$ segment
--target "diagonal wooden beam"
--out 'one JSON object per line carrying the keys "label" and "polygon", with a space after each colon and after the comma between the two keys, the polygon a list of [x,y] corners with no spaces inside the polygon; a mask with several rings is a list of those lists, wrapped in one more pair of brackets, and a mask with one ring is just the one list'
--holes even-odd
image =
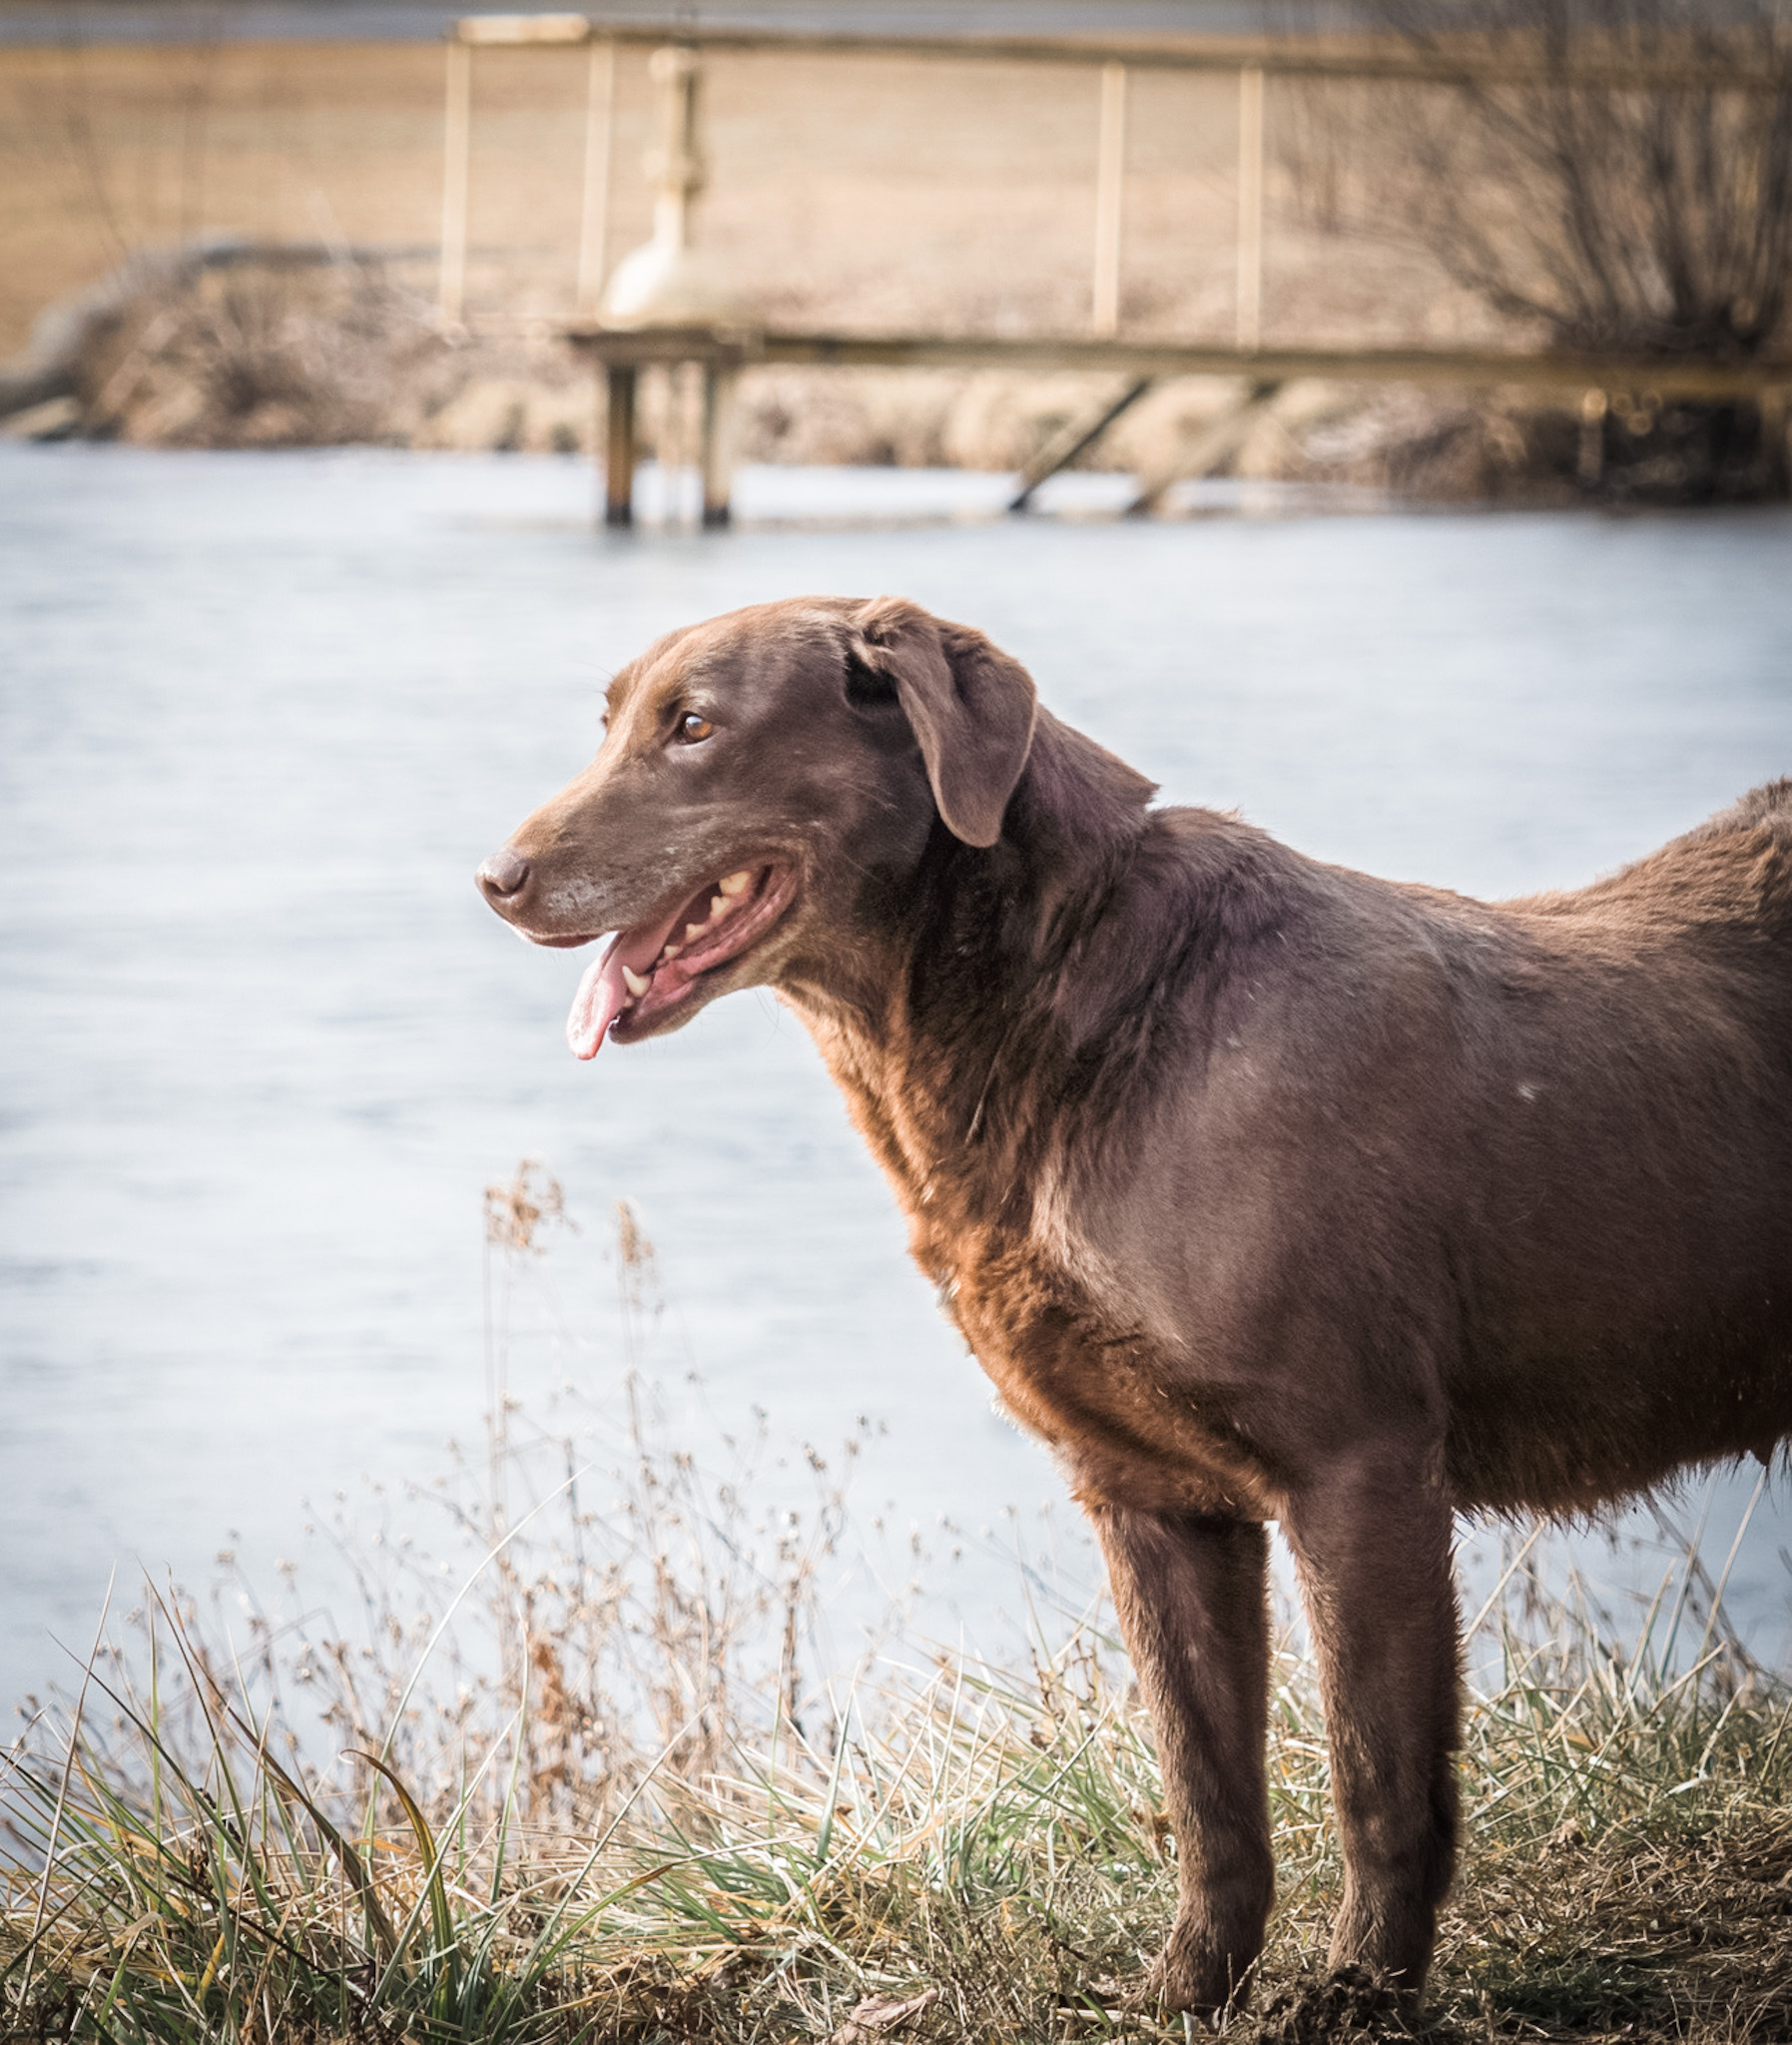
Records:
{"label": "diagonal wooden beam", "polygon": [[1043,482],[1062,469],[1099,438],[1115,420],[1151,387],[1154,378],[1146,376],[1131,379],[1117,397],[1105,400],[1094,413],[1071,421],[1050,438],[1021,472],[1020,487],[1006,508],[1015,514],[1029,509],[1030,499]]}
{"label": "diagonal wooden beam", "polygon": [[1157,511],[1165,495],[1177,482],[1198,477],[1209,471],[1220,459],[1234,451],[1283,387],[1281,380],[1254,380],[1219,414],[1209,422],[1167,462],[1141,475],[1137,494],[1127,508],[1127,516],[1143,516]]}

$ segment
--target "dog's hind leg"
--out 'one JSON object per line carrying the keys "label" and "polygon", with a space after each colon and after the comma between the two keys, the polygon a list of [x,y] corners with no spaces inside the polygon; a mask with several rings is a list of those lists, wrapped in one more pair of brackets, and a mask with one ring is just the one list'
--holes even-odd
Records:
{"label": "dog's hind leg", "polygon": [[1291,1498],[1282,1522],[1299,1567],[1320,1666],[1345,1874],[1344,1895],[1331,1947],[1332,1966],[1360,1965],[1416,2004],[1429,1967],[1438,1911],[1451,1883],[1457,1849],[1458,1801],[1454,1754],[1460,1716],[1458,1619],[1451,1563],[1452,1512],[1447,1496],[1417,1451],[1347,1457]]}
{"label": "dog's hind leg", "polygon": [[1180,1883],[1179,1913],[1153,1980],[1170,2006],[1210,2015],[1241,1999],[1262,1944],[1274,1888],[1265,1770],[1268,1672],[1267,1535],[1263,1525],[1240,1520],[1101,1507],[1092,1511],[1124,1636],[1154,1720],[1168,1812],[1178,1847]]}

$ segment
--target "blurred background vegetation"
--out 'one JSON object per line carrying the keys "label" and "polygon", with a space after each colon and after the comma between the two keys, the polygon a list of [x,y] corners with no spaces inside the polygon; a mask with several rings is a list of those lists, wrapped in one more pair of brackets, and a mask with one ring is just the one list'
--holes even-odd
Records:
{"label": "blurred background vegetation", "polygon": [[[108,8],[70,5],[56,40],[29,40],[50,10],[12,7],[0,35],[0,349],[26,347],[36,319],[40,360],[85,320],[73,387],[28,429],[201,445],[340,443],[592,449],[591,381],[554,336],[574,307],[586,114],[584,50],[529,46],[481,52],[473,83],[466,330],[445,331],[433,304],[442,194],[443,56],[434,37],[392,38],[393,10],[338,10],[389,30],[384,40],[266,39],[267,16],[226,4],[168,7],[163,41],[107,41]],[[1351,14],[1170,7],[1147,36],[1134,9],[807,9],[808,28],[1055,28],[1163,46],[1324,50],[1424,76],[1266,78],[1262,338],[1267,344],[1602,348],[1725,361],[1783,354],[1792,246],[1792,30],[1779,0],[1369,1]],[[768,324],[839,331],[1010,335],[1087,333],[1100,67],[928,54],[720,47],[705,54],[703,237]],[[1787,481],[1785,400],[1684,403],[1641,388],[1600,394],[1595,408],[1524,390],[1380,388],[1293,382],[1215,459],[1221,472],[1347,481],[1442,497],[1728,499],[1783,495]],[[1128,73],[1118,331],[1124,338],[1230,341],[1235,329],[1240,99],[1236,72],[1134,69]],[[1102,375],[757,369],[745,381],[741,452],[750,459],[1017,468],[1103,393]],[[650,232],[648,46],[622,44],[616,62],[602,239],[609,265]],[[1139,471],[1166,466],[1234,401],[1223,378],[1161,381],[1085,458]],[[679,399],[661,382],[646,398],[648,447],[678,439]]]}

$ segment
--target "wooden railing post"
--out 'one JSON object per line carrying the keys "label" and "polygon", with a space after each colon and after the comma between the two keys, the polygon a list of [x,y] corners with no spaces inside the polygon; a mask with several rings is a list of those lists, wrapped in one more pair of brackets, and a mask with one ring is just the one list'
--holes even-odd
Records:
{"label": "wooden railing post", "polygon": [[446,45],[442,213],[438,275],[438,306],[444,321],[459,324],[464,308],[468,199],[470,123],[470,45],[452,33]]}
{"label": "wooden railing post", "polygon": [[1259,67],[1243,67],[1239,77],[1239,132],[1236,294],[1236,341],[1239,348],[1254,349],[1261,345],[1261,323],[1264,187],[1264,71]]}
{"label": "wooden railing post", "polygon": [[613,40],[593,40],[589,47],[584,168],[575,305],[580,316],[596,313],[607,265],[607,231],[613,150],[616,46]]}
{"label": "wooden railing post", "polygon": [[1100,87],[1092,306],[1092,331],[1097,337],[1110,338],[1117,334],[1124,179],[1126,103],[1126,69],[1120,62],[1104,63],[1100,75]]}

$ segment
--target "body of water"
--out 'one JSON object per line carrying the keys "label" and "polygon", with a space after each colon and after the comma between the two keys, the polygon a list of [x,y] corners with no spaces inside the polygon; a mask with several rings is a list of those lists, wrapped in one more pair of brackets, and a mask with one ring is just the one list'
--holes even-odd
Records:
{"label": "body of water", "polygon": [[[481,1193],[532,1154],[554,1171],[584,1232],[562,1235],[532,1294],[548,1301],[514,1363],[524,1409],[569,1377],[603,1410],[622,1372],[609,1215],[626,1196],[658,1249],[664,1308],[648,1357],[680,1425],[728,1432],[759,1406],[795,1481],[803,1447],[863,1438],[860,1507],[964,1551],[951,1599],[967,1629],[1013,1595],[979,1534],[1060,1495],[1045,1459],[990,1416],[984,1384],[905,1259],[899,1217],[802,1031],[767,996],[736,997],[673,1037],[579,1066],[560,1033],[584,958],[526,949],[476,899],[473,866],[590,755],[607,674],[661,631],[733,606],[809,591],[903,594],[985,628],[1029,665],[1048,704],[1159,779],[1168,799],[1236,808],[1313,855],[1488,896],[1582,881],[1652,846],[1792,762],[1792,519],[1785,514],[1233,516],[1154,523],[987,518],[999,479],[749,471],[740,502],[774,521],[725,536],[590,530],[591,474],[576,461],[381,454],[201,454],[0,446],[0,985],[7,1054],[0,1068],[0,1688],[17,1696],[58,1672],[57,1639],[84,1646],[113,1569],[202,1578],[224,1546],[270,1568],[336,1491],[429,1478],[485,1411]],[[1742,1544],[1730,1600],[1763,1654],[1787,1652],[1785,1517],[1771,1496]],[[1717,1562],[1747,1483],[1724,1482],[1713,1507]],[[1616,1583],[1651,1560],[1586,1549]]]}

